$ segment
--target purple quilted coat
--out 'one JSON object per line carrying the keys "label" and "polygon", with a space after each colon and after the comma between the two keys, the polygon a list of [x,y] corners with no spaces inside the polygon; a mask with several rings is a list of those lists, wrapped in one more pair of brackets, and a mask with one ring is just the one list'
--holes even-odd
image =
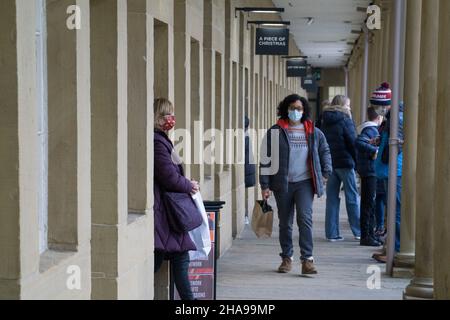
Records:
{"label": "purple quilted coat", "polygon": [[196,250],[196,246],[192,241],[188,233],[179,234],[175,233],[170,230],[166,212],[161,196],[161,187],[170,192],[190,193],[192,189],[191,182],[184,177],[184,172],[182,166],[174,163],[171,156],[173,148],[173,144],[164,132],[155,129],[154,136],[154,202],[155,250],[170,253],[176,253]]}

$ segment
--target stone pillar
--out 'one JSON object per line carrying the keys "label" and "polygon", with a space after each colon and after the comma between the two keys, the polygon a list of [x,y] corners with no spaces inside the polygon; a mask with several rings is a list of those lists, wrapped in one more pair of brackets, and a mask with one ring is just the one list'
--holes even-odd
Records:
{"label": "stone pillar", "polygon": [[[0,221],[0,259],[7,262],[0,265],[0,299],[90,299],[90,149],[90,122],[89,23],[89,3],[85,0],[77,2],[84,15],[79,30],[66,27],[67,7],[74,3],[68,0],[56,1],[36,1],[36,5],[29,5],[26,1],[5,1],[0,4],[0,27],[5,31],[0,37],[0,72],[0,86],[2,90],[2,116],[0,120]],[[67,286],[67,270],[73,264],[81,269],[81,290],[70,290]],[[48,240],[43,238],[37,213],[41,211],[45,216],[48,212]],[[46,123],[49,129],[48,151],[45,147]],[[39,161],[48,153],[48,167]],[[41,182],[49,176],[48,188]],[[46,197],[49,201],[48,211],[45,205]],[[36,33],[37,21],[41,24]]]}
{"label": "stone pillar", "polygon": [[[204,86],[203,90],[204,94],[204,127],[205,133],[210,132],[215,128],[215,110],[214,106],[215,100],[213,84],[214,82],[214,64],[215,58],[212,47],[212,10],[213,5],[211,0],[204,1],[204,19],[203,32],[204,36],[203,41],[203,52],[204,64],[203,68]],[[211,196],[214,196],[214,178],[215,180],[214,167],[212,161],[214,157],[210,148],[206,148],[204,156],[206,157],[204,166],[205,182],[212,191]],[[207,134],[205,138],[211,142],[211,134]]]}
{"label": "stone pillar", "polygon": [[[174,71],[175,72],[174,83],[175,98],[174,103],[177,122],[176,132],[180,134],[175,134],[175,141],[179,141],[182,137],[182,141],[177,149],[181,151],[177,153],[182,157],[184,163],[192,160],[193,148],[191,150],[191,140],[184,135],[188,132],[192,134],[191,125],[191,106],[190,91],[188,85],[190,82],[190,57],[191,39],[186,33],[186,10],[187,5],[186,1],[174,1],[174,50],[178,56],[175,60]],[[191,178],[191,166],[184,164],[185,176]]]}
{"label": "stone pillar", "polygon": [[382,82],[386,81],[391,82],[390,70],[392,66],[392,59],[390,55],[391,42],[391,38],[390,36],[392,28],[391,15],[392,15],[391,2],[384,0],[382,2],[383,26],[382,24],[383,40],[383,52],[382,57],[383,55],[382,64]]}
{"label": "stone pillar", "polygon": [[450,132],[447,127],[450,121],[450,110],[448,106],[450,99],[450,66],[449,58],[450,54],[450,18],[450,2],[445,0],[441,0],[439,9],[440,13],[439,36],[438,90],[436,141],[436,177],[434,238],[434,299],[445,300],[450,299],[450,251],[448,247],[450,242],[450,219],[448,201],[450,198],[450,181],[449,177],[450,167]]}
{"label": "stone pillar", "polygon": [[148,86],[146,63],[147,47],[147,40],[148,34],[147,30],[146,5],[146,0],[128,0],[128,18],[127,22],[128,26],[128,70],[128,124],[128,172],[128,204],[129,212],[140,214],[145,214],[147,207],[148,190],[153,182],[149,177],[148,170],[153,170],[153,166],[149,168],[147,153],[148,140],[152,138],[153,132],[149,135],[147,131],[147,125],[152,126],[153,122],[149,122],[149,116],[153,115],[152,109],[147,107],[151,105],[148,101],[154,100],[147,97],[153,94],[147,90]]}
{"label": "stone pillar", "polygon": [[91,57],[92,83],[96,85],[92,90],[92,228],[92,271],[94,276],[92,283],[92,299],[118,299],[119,255],[119,228],[127,224],[128,203],[127,196],[127,81],[123,81],[127,76],[127,3],[120,0],[103,0],[91,2]]}
{"label": "stone pillar", "polygon": [[405,144],[403,148],[404,159],[403,164],[403,180],[402,199],[406,199],[402,201],[401,234],[401,248],[395,259],[395,267],[401,267],[412,268],[414,264],[415,236],[416,198],[416,173],[418,128],[419,100],[419,84],[420,62],[421,64],[420,53],[421,16],[422,6],[422,0],[411,0],[407,2],[407,15],[405,69],[405,99],[404,124]]}
{"label": "stone pillar", "polygon": [[[39,264],[38,203],[36,194],[38,193],[38,175],[36,161],[39,157],[37,133],[38,114],[36,84],[36,43],[35,39],[36,13],[36,8],[23,1],[1,1],[0,6],[1,17],[0,22],[1,31],[0,38],[1,49],[0,54],[0,86],[2,90],[2,115],[0,119],[0,200],[0,274],[0,299],[20,299],[22,288],[21,278],[25,275],[39,272]],[[29,224],[32,228],[25,227],[24,223]]]}
{"label": "stone pillar", "polygon": [[438,19],[439,13],[439,0],[428,0],[423,2],[422,13],[420,72],[420,87],[419,100],[421,106],[427,105],[426,111],[419,113],[420,130],[417,141],[417,167],[421,169],[417,171],[416,198],[416,218],[417,222],[416,237],[416,250],[415,277],[405,291],[405,298],[418,298],[433,299],[433,231],[434,197],[435,189],[435,135],[437,91],[437,62],[438,40],[436,35],[439,31]]}

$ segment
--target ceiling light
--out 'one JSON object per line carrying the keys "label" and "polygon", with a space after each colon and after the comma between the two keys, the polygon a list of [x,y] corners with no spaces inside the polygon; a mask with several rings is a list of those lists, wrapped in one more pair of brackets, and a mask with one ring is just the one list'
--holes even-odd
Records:
{"label": "ceiling light", "polygon": [[251,13],[256,13],[273,14],[286,12],[284,8],[279,8],[271,7],[273,8],[267,7],[237,7],[239,8],[235,8],[235,16],[237,19],[237,12],[240,11],[250,14]]}
{"label": "ceiling light", "polygon": [[297,60],[304,60],[308,58],[308,56],[283,56],[282,59]]}
{"label": "ceiling light", "polygon": [[288,21],[248,21],[247,24],[254,24],[258,25],[263,26],[277,27],[290,26],[291,23]]}

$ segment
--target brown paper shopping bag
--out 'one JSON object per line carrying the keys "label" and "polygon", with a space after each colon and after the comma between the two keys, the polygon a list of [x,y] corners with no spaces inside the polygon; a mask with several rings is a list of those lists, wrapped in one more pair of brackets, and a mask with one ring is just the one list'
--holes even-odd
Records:
{"label": "brown paper shopping bag", "polygon": [[256,201],[255,206],[253,212],[252,221],[251,225],[254,232],[258,238],[269,238],[272,236],[273,224],[273,211],[272,206],[268,205],[267,201]]}

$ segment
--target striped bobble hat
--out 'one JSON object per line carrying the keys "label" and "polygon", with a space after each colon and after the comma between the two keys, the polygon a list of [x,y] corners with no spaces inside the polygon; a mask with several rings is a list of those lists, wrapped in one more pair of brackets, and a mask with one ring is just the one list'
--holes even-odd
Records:
{"label": "striped bobble hat", "polygon": [[374,91],[371,98],[370,103],[375,106],[389,106],[391,105],[392,93],[389,83],[384,82],[386,83],[381,84],[381,87]]}

